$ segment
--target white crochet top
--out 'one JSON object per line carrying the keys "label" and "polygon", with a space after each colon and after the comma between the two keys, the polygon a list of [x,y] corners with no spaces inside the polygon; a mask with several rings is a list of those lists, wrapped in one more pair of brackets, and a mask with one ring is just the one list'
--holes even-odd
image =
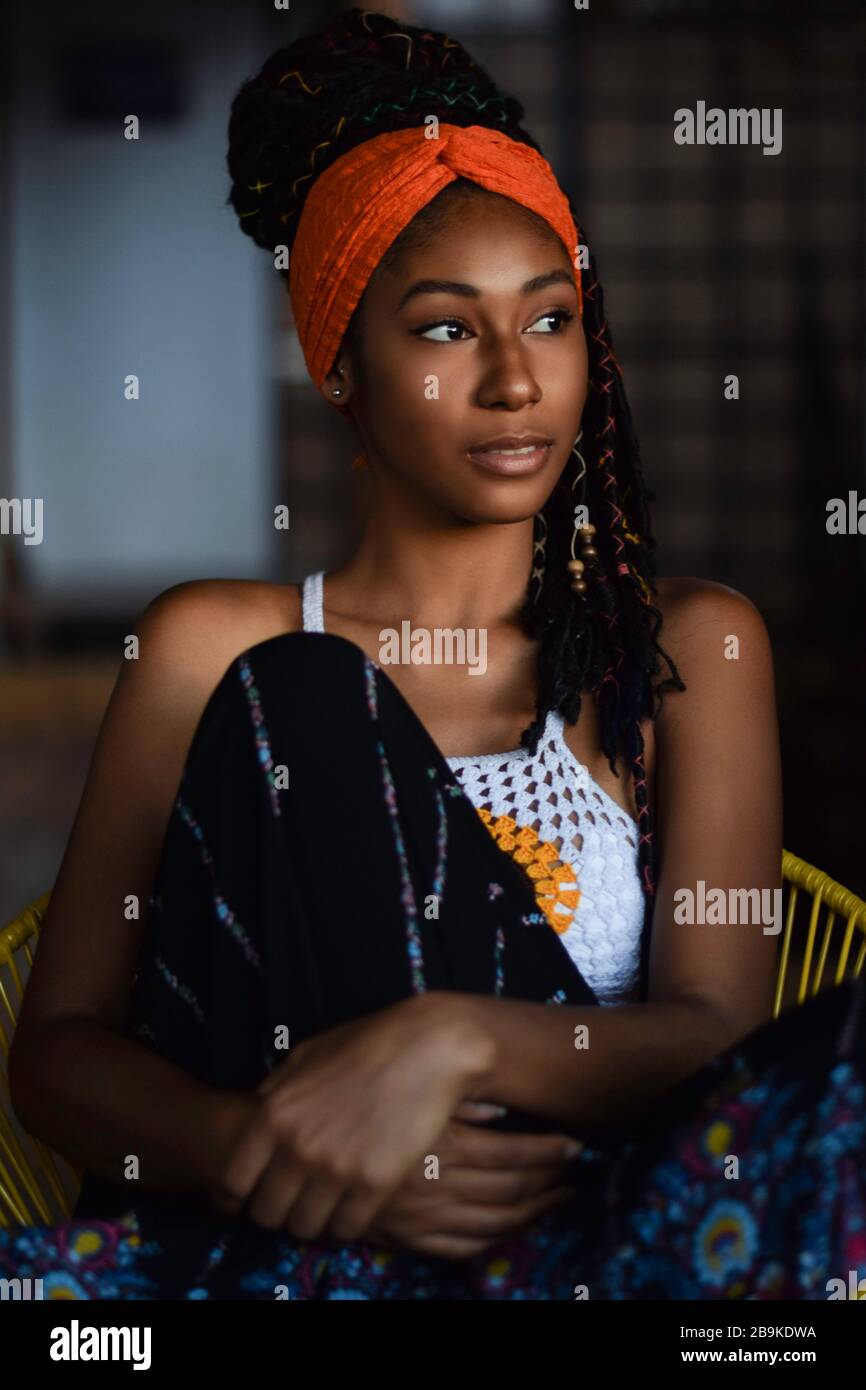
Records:
{"label": "white crochet top", "polygon": [[[644,917],[644,903],[637,863],[638,832],[634,820],[599,786],[565,743],[563,716],[551,710],[534,756],[522,748],[501,753],[454,756],[445,759],[500,847],[514,857],[532,880],[538,904],[601,1003],[610,1005],[638,999],[640,943]],[[323,570],[305,578],[302,593],[304,631],[324,632],[323,601]]]}

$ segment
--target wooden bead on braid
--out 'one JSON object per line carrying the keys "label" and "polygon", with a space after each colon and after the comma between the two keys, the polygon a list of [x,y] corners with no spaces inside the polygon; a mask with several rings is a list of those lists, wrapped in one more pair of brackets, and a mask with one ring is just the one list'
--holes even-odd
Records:
{"label": "wooden bead on braid", "polygon": [[[571,545],[572,559],[567,562],[567,569],[571,576],[570,589],[580,596],[586,595],[587,585],[583,578],[586,562],[593,562],[597,557],[598,552],[591,543],[596,532],[595,526],[588,524],[583,527],[577,528],[573,534]],[[582,559],[574,558],[574,548],[575,536],[580,537]]]}

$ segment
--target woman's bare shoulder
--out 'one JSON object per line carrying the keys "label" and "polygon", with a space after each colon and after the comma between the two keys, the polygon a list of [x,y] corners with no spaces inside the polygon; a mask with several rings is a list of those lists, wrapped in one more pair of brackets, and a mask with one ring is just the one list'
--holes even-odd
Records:
{"label": "woman's bare shoulder", "polygon": [[256,644],[286,633],[297,631],[302,627],[300,589],[294,585],[278,585],[256,580],[228,579],[202,579],[183,582],[162,591],[144,610],[140,624],[152,642],[158,645],[161,658],[169,664],[179,661],[187,671],[196,671],[204,681],[222,673],[237,656]]}
{"label": "woman's bare shoulder", "polygon": [[680,622],[684,620],[724,617],[748,612],[760,616],[755,604],[742,592],[722,583],[692,576],[677,576],[657,579],[658,604],[665,623]]}
{"label": "woman's bare shoulder", "polygon": [[706,640],[708,627],[712,628],[711,642],[715,642],[720,628],[728,628],[732,636],[745,635],[768,642],[765,622],[757,606],[743,593],[723,583],[690,576],[678,576],[658,579],[656,605],[662,615],[661,645],[677,660],[674,648],[683,656],[702,647]]}
{"label": "woman's bare shoulder", "polygon": [[[658,640],[663,650],[671,657],[687,687],[700,688],[720,699],[727,683],[723,676],[735,669],[744,675],[749,674],[760,684],[772,680],[772,649],[765,621],[754,602],[743,593],[725,584],[689,576],[658,579],[656,605],[663,617]],[[664,662],[660,680],[669,673]]]}

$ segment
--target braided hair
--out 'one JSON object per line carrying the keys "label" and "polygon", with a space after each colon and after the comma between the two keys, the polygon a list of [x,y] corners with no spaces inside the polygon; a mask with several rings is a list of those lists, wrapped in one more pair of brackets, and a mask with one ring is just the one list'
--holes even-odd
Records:
{"label": "braided hair", "polygon": [[[602,293],[591,252],[581,277],[590,380],[582,425],[585,471],[573,451],[554,491],[535,521],[535,541],[545,549],[540,582],[529,584],[521,617],[525,633],[538,642],[536,718],[523,733],[520,744],[534,752],[551,708],[571,724],[579,718],[583,692],[593,692],[598,702],[601,747],[615,776],[619,756],[632,768],[639,833],[638,862],[647,908],[656,890],[657,859],[644,765],[643,719],[656,717],[665,691],[685,688],[674,664],[657,642],[663,616],[655,605],[657,575],[649,511],[652,496],[644,484],[638,444],[604,313]],[[356,8],[339,14],[329,25],[275,52],[235,96],[230,116],[228,164],[232,182],[229,198],[244,231],[268,251],[293,242],[308,188],[322,171],[351,148],[384,132],[420,126],[431,113],[453,125],[488,125],[541,152],[522,124],[523,105],[503,92],[453,38]],[[567,568],[578,496],[595,523],[597,555],[584,598],[573,595]],[[468,180],[454,180],[418,214],[386,253],[386,261],[431,232],[450,193]],[[356,309],[346,340],[354,339],[359,315]],[[671,675],[655,684],[663,659]]]}

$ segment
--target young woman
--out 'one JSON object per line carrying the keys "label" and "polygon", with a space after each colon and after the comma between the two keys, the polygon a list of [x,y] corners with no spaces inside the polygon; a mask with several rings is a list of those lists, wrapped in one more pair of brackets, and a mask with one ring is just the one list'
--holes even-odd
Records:
{"label": "young woman", "polygon": [[[770,1024],[777,941],[773,916],[719,926],[679,910],[684,892],[749,890],[766,901],[780,885],[781,797],[771,653],[763,620],[748,598],[718,583],[656,577],[646,489],[591,254],[550,167],[520,123],[523,114],[452,39],[356,10],[273,56],[235,98],[230,129],[231,200],[244,230],[269,251],[291,248],[288,289],[311,378],[358,432],[369,488],[364,537],[348,563],[297,587],[219,580],[183,584],[160,595],[138,621],[139,655],[120,673],[49,909],[12,1056],[13,1098],[24,1125],[88,1170],[74,1220],[59,1228],[14,1229],[0,1237],[0,1271],[44,1277],[46,1296],[162,1298],[825,1298],[827,1278],[866,1270],[863,986],[847,984]],[[437,636],[479,659],[429,661]]]}

